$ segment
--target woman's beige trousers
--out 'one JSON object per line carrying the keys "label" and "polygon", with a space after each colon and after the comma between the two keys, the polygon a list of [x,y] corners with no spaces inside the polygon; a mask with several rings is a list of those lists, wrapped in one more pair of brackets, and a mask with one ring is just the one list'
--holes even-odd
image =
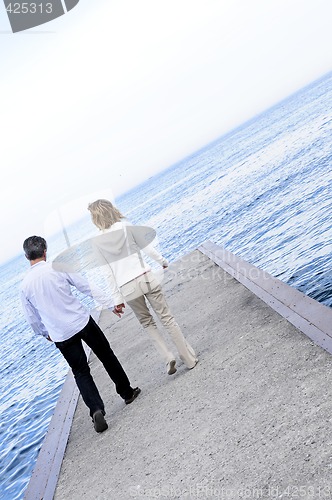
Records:
{"label": "woman's beige trousers", "polygon": [[193,368],[197,362],[196,354],[193,349],[185,339],[179,326],[176,322],[170,310],[163,293],[160,285],[154,274],[150,271],[138,277],[122,286],[120,290],[126,301],[132,309],[140,323],[148,333],[161,357],[168,363],[175,358],[173,354],[166,344],[157,327],[155,320],[148,307],[147,301],[172,339],[178,351],[180,358],[188,368]]}

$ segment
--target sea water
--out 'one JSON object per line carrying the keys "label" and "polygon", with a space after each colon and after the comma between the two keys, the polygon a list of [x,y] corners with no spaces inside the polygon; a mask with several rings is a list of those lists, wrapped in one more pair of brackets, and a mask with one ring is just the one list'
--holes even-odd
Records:
{"label": "sea water", "polygon": [[[171,262],[193,250],[206,240],[211,240],[329,307],[332,306],[332,271],[331,267],[332,211],[332,72],[260,115],[116,199],[116,205],[133,223],[153,226],[157,231],[160,251]],[[21,499],[27,486],[67,371],[67,365],[52,344],[32,334],[23,318],[19,301],[19,285],[28,267],[24,256],[18,256],[0,267],[1,327],[0,347],[1,351],[0,380],[0,499],[8,500]],[[91,222],[84,218],[71,229],[74,238],[92,231]],[[50,244],[54,251],[63,249],[63,240],[60,236]]]}

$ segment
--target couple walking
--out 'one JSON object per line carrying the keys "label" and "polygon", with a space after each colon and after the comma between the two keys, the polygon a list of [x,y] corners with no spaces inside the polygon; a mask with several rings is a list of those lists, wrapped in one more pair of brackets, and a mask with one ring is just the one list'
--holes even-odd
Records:
{"label": "couple walking", "polygon": [[149,304],[174,343],[180,358],[189,369],[193,369],[198,360],[194,351],[184,337],[170,310],[160,285],[150,267],[142,257],[142,251],[166,269],[169,264],[150,243],[146,233],[136,226],[131,225],[120,212],[110,201],[101,199],[91,203],[88,207],[93,222],[103,234],[93,239],[94,254],[98,265],[107,268],[112,298],[108,297],[79,274],[59,271],[51,264],[47,263],[47,243],[41,236],[31,236],[25,240],[23,246],[26,258],[30,261],[30,269],[21,285],[21,300],[25,316],[35,333],[43,335],[47,339],[54,342],[70,366],[83,399],[89,410],[96,432],[103,432],[108,426],[105,417],[105,407],[91,374],[83,347],[82,340],[89,346],[103,364],[108,374],[114,383],[117,392],[124,400],[126,404],[131,404],[141,391],[138,387],[133,388],[122,366],[112,350],[106,337],[85,308],[72,292],[72,286],[87,296],[92,297],[100,304],[110,309],[119,317],[124,313],[125,303],[132,309],[138,320],[151,339],[155,347],[165,364],[167,373],[172,376],[176,371],[176,358],[164,339],[149,308]]}

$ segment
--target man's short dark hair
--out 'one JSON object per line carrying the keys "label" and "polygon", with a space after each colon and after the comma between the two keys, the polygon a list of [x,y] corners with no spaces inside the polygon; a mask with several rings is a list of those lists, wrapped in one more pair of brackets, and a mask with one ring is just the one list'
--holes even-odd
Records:
{"label": "man's short dark hair", "polygon": [[37,236],[31,236],[26,239],[23,244],[23,248],[26,256],[29,261],[34,260],[43,257],[45,249],[46,251],[47,249],[47,245],[46,241],[43,237]]}

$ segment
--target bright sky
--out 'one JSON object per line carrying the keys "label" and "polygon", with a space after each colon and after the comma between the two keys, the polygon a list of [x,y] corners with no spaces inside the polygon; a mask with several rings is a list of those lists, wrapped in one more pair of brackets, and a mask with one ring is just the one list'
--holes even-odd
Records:
{"label": "bright sky", "polygon": [[64,16],[36,28],[13,34],[4,8],[0,1],[0,106],[1,176],[0,219],[2,239],[0,262],[20,254],[23,240],[32,234],[44,235],[45,216],[64,203],[107,188],[116,196],[178,161],[294,92],[332,70],[332,0],[86,0],[80,0],[77,6]]}

